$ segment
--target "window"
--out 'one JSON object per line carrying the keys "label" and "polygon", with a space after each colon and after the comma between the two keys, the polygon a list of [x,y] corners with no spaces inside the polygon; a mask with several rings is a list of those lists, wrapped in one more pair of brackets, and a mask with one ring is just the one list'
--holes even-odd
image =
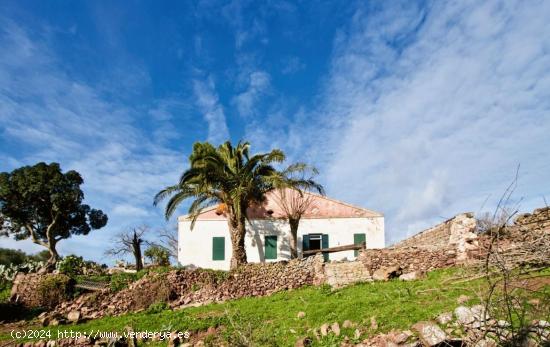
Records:
{"label": "window", "polygon": [[225,260],[225,237],[213,237],[212,248],[212,260],[216,261],[221,260]]}
{"label": "window", "polygon": [[[360,243],[366,242],[366,237],[365,233],[357,233],[355,234],[354,235],[354,244],[357,245],[362,244]],[[354,250],[354,256],[357,257],[359,253],[359,251],[358,250]]]}
{"label": "window", "polygon": [[265,259],[277,259],[277,237],[276,235],[272,235],[270,236],[265,236],[265,240],[264,245],[265,249],[264,253],[265,255]]}
{"label": "window", "polygon": [[[302,246],[302,251],[324,249],[329,247],[329,238],[328,234],[307,234],[303,235],[302,242],[303,242]],[[323,256],[326,262],[329,258],[329,253],[323,253]]]}

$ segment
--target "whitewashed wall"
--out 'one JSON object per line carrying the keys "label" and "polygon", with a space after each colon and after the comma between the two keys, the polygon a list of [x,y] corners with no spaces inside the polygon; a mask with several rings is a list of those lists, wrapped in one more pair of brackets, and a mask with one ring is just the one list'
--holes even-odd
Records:
{"label": "whitewashed wall", "polygon": [[[231,253],[231,241],[226,220],[201,220],[196,222],[194,229],[190,230],[190,221],[180,220],[178,228],[179,232],[179,249],[178,260],[183,265],[190,265],[205,268],[228,270],[230,266]],[[302,219],[299,226],[298,235],[298,251],[301,255],[302,247],[302,235],[317,233],[329,235],[329,247],[353,244],[355,233],[366,233],[367,248],[383,248],[385,244],[384,229],[384,217],[375,217],[373,218],[343,218],[321,219]],[[290,245],[289,226],[286,221],[278,220],[256,220],[247,225],[247,233],[245,241],[248,262],[277,261],[290,259]],[[277,235],[277,259],[271,260],[264,260],[264,235]],[[225,261],[212,261],[212,237],[225,237]],[[353,250],[329,254],[331,260],[355,259]]]}

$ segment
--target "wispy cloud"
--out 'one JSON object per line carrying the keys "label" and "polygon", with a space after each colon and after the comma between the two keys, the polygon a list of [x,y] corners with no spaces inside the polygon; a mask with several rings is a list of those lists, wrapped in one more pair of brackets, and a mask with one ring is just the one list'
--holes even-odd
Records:
{"label": "wispy cloud", "polygon": [[240,115],[244,117],[249,117],[254,115],[257,103],[263,96],[269,92],[270,88],[270,75],[264,71],[253,71],[248,76],[248,81],[246,89],[234,98],[234,102]]}
{"label": "wispy cloud", "polygon": [[350,25],[339,32],[335,41],[331,73],[323,89],[320,107],[308,111],[307,121],[298,123],[313,158],[329,158],[321,163],[329,193],[386,213],[388,240],[393,241],[456,213],[480,208],[484,199],[491,193],[497,196],[513,177],[518,163],[522,165],[521,180],[529,183],[521,186],[517,194],[526,197],[525,208],[543,204],[541,196],[550,193],[546,180],[550,175],[550,156],[550,65],[550,33],[547,22],[550,12],[550,3],[540,2],[527,6],[518,2],[436,2],[426,9],[409,4],[386,3],[380,8],[358,8]]}
{"label": "wispy cloud", "polygon": [[301,61],[299,57],[295,56],[291,56],[286,58],[282,60],[282,67],[281,72],[286,75],[295,73],[305,68],[305,63]]}
{"label": "wispy cloud", "polygon": [[[101,83],[96,87],[69,76],[53,50],[49,46],[46,39],[14,22],[1,18],[0,44],[7,53],[0,56],[0,129],[5,140],[24,149],[15,153],[2,155],[2,171],[42,161],[56,161],[61,163],[64,170],[75,169],[83,175],[85,182],[83,188],[86,194],[86,202],[94,207],[102,209],[110,216],[108,226],[85,237],[75,237],[60,243],[60,251],[65,252],[76,252],[89,258],[100,260],[103,249],[113,233],[131,224],[148,222],[155,216],[160,217],[161,211],[152,208],[152,197],[162,187],[175,181],[183,165],[181,154],[162,146],[162,142],[137,127],[135,123],[139,118],[141,105],[130,106],[122,102]],[[153,119],[149,128],[154,131],[161,122],[164,127],[170,119],[162,100],[155,103],[158,107],[150,112]],[[21,242],[12,245],[28,250],[37,250],[30,242]],[[141,78],[131,82],[133,86],[140,81],[149,81]]]}
{"label": "wispy cloud", "polygon": [[193,87],[197,105],[208,125],[208,141],[215,143],[221,143],[229,139],[229,133],[224,112],[215,89],[215,84],[213,79],[210,75],[205,81],[199,80],[194,80]]}

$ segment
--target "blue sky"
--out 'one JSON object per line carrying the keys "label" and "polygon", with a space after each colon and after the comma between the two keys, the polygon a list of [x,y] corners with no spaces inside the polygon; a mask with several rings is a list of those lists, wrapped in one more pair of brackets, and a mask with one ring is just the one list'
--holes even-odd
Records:
{"label": "blue sky", "polygon": [[[287,153],[290,161],[305,161],[319,168],[320,178],[330,196],[386,213],[386,243],[391,243],[460,212],[491,210],[521,163],[518,187],[515,194],[523,211],[544,205],[544,197],[550,199],[550,29],[550,1],[434,1],[337,1],[262,1],[227,1],[150,2],[75,1],[3,1],[0,20],[0,172],[41,161],[58,161],[64,170],[75,169],[83,174],[86,202],[111,216],[108,226],[85,237],[76,237],[58,244],[62,254],[79,253],[90,259],[104,261],[103,252],[115,232],[144,223],[156,228],[175,225],[175,219],[165,223],[161,209],[152,207],[152,196],[163,187],[174,182],[186,166],[192,142],[248,139],[256,152],[278,147]],[[27,242],[0,239],[1,246],[33,251],[41,249]]]}

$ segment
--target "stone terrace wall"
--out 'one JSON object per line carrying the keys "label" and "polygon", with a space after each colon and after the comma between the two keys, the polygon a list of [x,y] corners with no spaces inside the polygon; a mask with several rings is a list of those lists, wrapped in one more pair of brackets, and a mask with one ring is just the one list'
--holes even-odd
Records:
{"label": "stone terrace wall", "polygon": [[467,260],[469,251],[478,247],[477,238],[475,231],[477,223],[473,213],[463,213],[433,227],[420,232],[409,238],[399,242],[392,246],[392,248],[414,248],[430,250],[455,249],[457,253],[458,260]]}
{"label": "stone terrace wall", "polygon": [[104,292],[87,294],[72,301],[63,303],[56,308],[56,313],[65,316],[72,311],[79,311],[84,318],[97,318],[106,315],[119,315],[127,312],[144,309],[159,301],[167,301],[172,308],[176,308],[216,301],[222,301],[250,296],[266,296],[278,291],[297,288],[307,285],[319,284],[320,280],[316,274],[316,270],[322,269],[322,256],[318,256],[284,262],[247,264],[236,270],[230,272],[225,276],[220,276],[221,272],[216,272],[205,270],[177,270],[164,274],[151,274],[131,284],[129,288],[120,291],[116,293]]}

